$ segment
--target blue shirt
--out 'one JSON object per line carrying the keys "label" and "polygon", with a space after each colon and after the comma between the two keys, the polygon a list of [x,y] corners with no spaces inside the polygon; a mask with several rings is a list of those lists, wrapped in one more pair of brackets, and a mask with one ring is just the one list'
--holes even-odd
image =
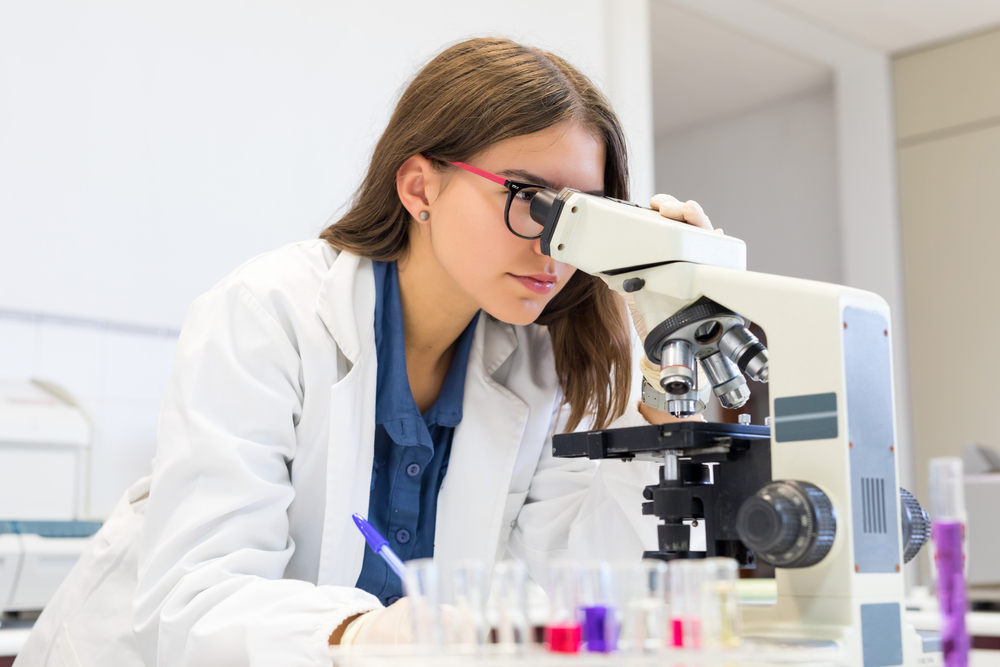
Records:
{"label": "blue shirt", "polygon": [[[368,520],[389,542],[390,547],[404,561],[433,556],[438,494],[447,468],[454,428],[461,420],[466,370],[478,313],[459,337],[455,354],[437,400],[422,416],[412,396],[406,368],[403,321],[396,264],[375,261],[374,266],[376,301],[374,325],[377,361],[376,429]],[[361,573],[356,586],[376,596],[387,606],[403,595],[401,582],[380,557],[366,546]]]}

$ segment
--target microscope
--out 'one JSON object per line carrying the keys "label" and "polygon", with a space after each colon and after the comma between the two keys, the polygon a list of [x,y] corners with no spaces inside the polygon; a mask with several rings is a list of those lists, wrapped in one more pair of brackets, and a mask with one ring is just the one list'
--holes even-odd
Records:
{"label": "microscope", "polygon": [[[724,409],[740,409],[750,397],[749,381],[769,384],[769,425],[687,422],[555,435],[554,456],[661,460],[659,483],[646,487],[642,512],[660,518],[658,550],[644,556],[665,559],[728,556],[750,569],[759,560],[775,566],[777,604],[743,608],[744,634],[778,642],[834,642],[847,650],[852,664],[867,667],[941,664],[940,646],[905,623],[903,567],[929,538],[930,520],[914,497],[898,486],[890,316],[886,302],[875,294],[838,285],[746,271],[746,246],[741,240],[674,221],[634,204],[565,189],[539,191],[530,202],[530,216],[543,227],[540,247],[545,254],[605,280],[612,289],[631,296],[638,312],[651,329],[642,344],[650,361],[660,366],[659,389],[644,384],[644,392],[676,417],[694,416],[705,406],[698,401],[698,368],[702,368]],[[705,523],[705,552],[691,550],[691,521]],[[764,329],[767,347],[749,331],[751,320]]]}

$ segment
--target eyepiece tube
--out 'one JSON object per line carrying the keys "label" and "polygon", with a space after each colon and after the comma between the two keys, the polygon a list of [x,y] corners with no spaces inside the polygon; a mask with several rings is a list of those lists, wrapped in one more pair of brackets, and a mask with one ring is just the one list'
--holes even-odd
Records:
{"label": "eyepiece tube", "polygon": [[701,362],[713,387],[713,392],[719,399],[723,407],[729,409],[736,409],[743,406],[749,398],[750,392],[745,379],[733,362],[723,354],[717,352],[702,359]]}
{"label": "eyepiece tube", "polygon": [[558,193],[554,190],[544,189],[537,192],[531,199],[529,214],[532,219],[539,224],[545,225],[549,217],[551,211],[556,201]]}
{"label": "eyepiece tube", "polygon": [[768,382],[769,376],[769,360],[767,348],[744,326],[738,325],[729,329],[719,341],[719,348],[721,352],[737,365],[740,370],[753,380],[764,383]]}
{"label": "eyepiece tube", "polygon": [[528,213],[533,220],[544,227],[540,238],[540,249],[543,254],[551,257],[551,241],[562,212],[565,200],[573,191],[565,188],[558,193],[550,189],[543,189],[537,192],[532,198]]}
{"label": "eyepiece tube", "polygon": [[660,384],[666,393],[675,396],[682,396],[697,389],[697,373],[693,348],[689,342],[682,340],[670,340],[662,348],[660,357],[661,361]]}

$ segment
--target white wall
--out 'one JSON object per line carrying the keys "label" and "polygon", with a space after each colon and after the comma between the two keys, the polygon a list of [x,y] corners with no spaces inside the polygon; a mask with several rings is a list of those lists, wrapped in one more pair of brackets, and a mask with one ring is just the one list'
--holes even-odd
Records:
{"label": "white wall", "polygon": [[831,282],[842,282],[837,177],[836,128],[832,88],[826,87],[795,98],[783,100],[745,114],[657,138],[656,165],[657,190],[682,198],[700,201],[716,227],[747,241],[749,270]]}
{"label": "white wall", "polygon": [[236,0],[136,3],[125,0],[14,0],[0,5],[0,204],[4,241],[0,246],[0,307],[177,327],[190,301],[248,257],[292,241],[315,236],[356,187],[368,153],[389,115],[398,89],[427,58],[450,42],[475,34],[505,34],[557,51],[603,82],[605,71],[603,6],[601,0],[538,2],[512,0],[500,11],[493,5],[455,1],[363,3],[267,0],[251,3]]}
{"label": "white wall", "polygon": [[912,488],[913,476],[909,375],[898,212],[890,62],[887,54],[866,46],[839,33],[783,11],[764,0],[668,0],[673,3],[781,48],[829,67],[833,71],[837,146],[837,176],[842,284],[874,292],[884,298],[891,309],[894,324],[892,330],[896,425],[901,485]]}
{"label": "white wall", "polygon": [[[996,410],[1000,395],[995,379],[1000,373],[1000,358],[989,336],[1000,327],[1000,311],[995,307],[1000,276],[998,263],[1000,190],[1000,29],[896,58],[894,63],[901,215],[911,369],[918,381],[913,384],[915,470],[919,497],[929,497],[928,462],[935,457],[959,455],[967,443],[1000,447]],[[942,410],[942,395],[955,395],[955,410]],[[924,556],[925,572],[930,573],[930,559]],[[947,359],[942,377],[942,356]]]}
{"label": "white wall", "polygon": [[313,0],[185,0],[136,3],[125,0],[7,0],[0,4],[0,378],[46,378],[74,393],[96,420],[92,512],[105,515],[130,481],[148,471],[155,446],[156,412],[179,326],[190,302],[246,259],[289,242],[316,236],[354,190],[402,85],[435,53],[454,41],[477,35],[503,35],[562,54],[597,81],[621,107],[634,159],[638,197],[652,195],[652,140],[649,81],[647,0],[509,0],[502,6],[449,0],[354,3]]}

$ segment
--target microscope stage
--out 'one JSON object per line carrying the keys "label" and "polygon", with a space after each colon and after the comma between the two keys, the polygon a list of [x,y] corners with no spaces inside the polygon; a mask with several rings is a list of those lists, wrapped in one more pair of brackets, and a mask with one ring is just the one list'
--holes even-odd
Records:
{"label": "microscope stage", "polygon": [[554,435],[553,441],[553,457],[587,457],[591,459],[629,459],[638,454],[657,454],[668,450],[681,451],[682,455],[695,456],[701,453],[717,453],[721,449],[747,449],[753,441],[770,440],[772,429],[768,426],[685,421],[665,424]]}

